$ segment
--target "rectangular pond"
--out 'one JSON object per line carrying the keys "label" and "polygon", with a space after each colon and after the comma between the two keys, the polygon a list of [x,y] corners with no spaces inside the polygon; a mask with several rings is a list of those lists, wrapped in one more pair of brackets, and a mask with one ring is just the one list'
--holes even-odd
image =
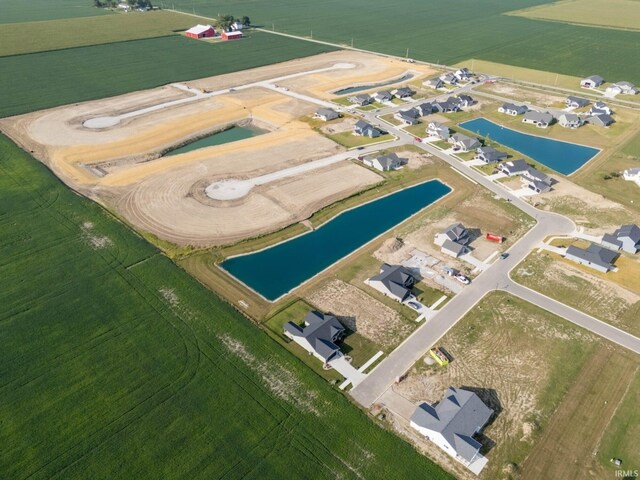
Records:
{"label": "rectangular pond", "polygon": [[449,193],[452,188],[437,180],[432,180],[427,182],[399,191],[344,212],[340,214],[317,229],[263,250],[248,254],[230,258],[221,264],[222,268],[268,300],[273,301],[284,295],[341,259]]}
{"label": "rectangular pond", "polygon": [[515,150],[564,175],[570,175],[599,153],[599,149],[524,133],[507,128],[492,122],[484,118],[477,118],[460,124],[459,126],[484,137],[489,136],[490,139]]}
{"label": "rectangular pond", "polygon": [[184,153],[202,148],[225,144],[254,137],[267,132],[252,126],[235,126],[226,130],[217,132],[186,144],[178,148],[169,151],[163,156],[170,156]]}
{"label": "rectangular pond", "polygon": [[344,95],[356,93],[374,88],[377,88],[390,85],[401,82],[411,79],[415,75],[408,73],[395,79],[384,82],[377,83],[364,85],[354,86],[341,89],[334,92],[332,92],[336,95]]}

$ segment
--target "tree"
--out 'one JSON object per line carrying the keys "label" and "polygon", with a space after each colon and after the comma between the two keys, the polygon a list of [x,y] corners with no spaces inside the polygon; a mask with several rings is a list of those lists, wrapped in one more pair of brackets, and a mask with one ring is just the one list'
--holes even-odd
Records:
{"label": "tree", "polygon": [[101,8],[105,6],[100,0],[94,0],[94,6],[98,8]]}
{"label": "tree", "polygon": [[248,27],[251,25],[250,18],[247,16],[243,16],[241,22],[243,26]]}
{"label": "tree", "polygon": [[224,31],[228,31],[231,29],[231,25],[234,23],[235,19],[232,15],[219,15],[217,19],[217,25],[219,29]]}

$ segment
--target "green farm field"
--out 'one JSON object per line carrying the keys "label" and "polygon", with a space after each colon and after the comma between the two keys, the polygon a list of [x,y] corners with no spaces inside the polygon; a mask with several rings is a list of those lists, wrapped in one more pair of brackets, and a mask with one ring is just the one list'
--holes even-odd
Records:
{"label": "green farm field", "polygon": [[0,24],[0,36],[3,40],[0,44],[0,57],[4,56],[62,49],[83,46],[94,45],[170,35],[174,32],[190,28],[194,23],[192,19],[184,15],[165,11],[143,13],[135,12],[127,14],[105,15],[83,18],[65,19],[42,22],[37,22],[6,24]]}
{"label": "green farm field", "polygon": [[2,0],[0,3],[0,24],[7,23],[12,23],[53,20],[67,18],[74,18],[113,14],[108,9],[101,9],[93,7],[93,1],[81,0],[30,0],[28,3],[23,0]]}
{"label": "green farm field", "polygon": [[169,83],[223,74],[266,65],[334,50],[332,47],[261,33],[253,32],[247,39],[231,42],[207,43],[176,35],[156,38],[0,58],[0,118],[71,103],[107,97],[155,87]]}
{"label": "green farm field", "polygon": [[261,331],[97,205],[70,192],[46,168],[0,136],[0,337],[3,347],[0,352],[2,401],[0,405],[0,478],[327,478],[411,478],[418,472],[431,479],[451,478],[399,438],[374,424],[328,384]]}
{"label": "green farm field", "polygon": [[[278,31],[318,39],[348,45],[352,43],[356,47],[405,57],[409,48],[409,56],[416,59],[447,64],[453,64],[472,58],[577,76],[585,76],[598,73],[607,78],[625,79],[636,84],[640,83],[640,63],[629,60],[636,57],[640,34],[635,32],[565,24],[506,15],[510,11],[552,3],[548,0],[525,0],[514,2],[499,0],[458,0],[454,2],[443,2],[419,0],[407,0],[399,4],[383,0],[354,0],[347,2],[332,0],[321,2],[310,0],[283,0],[279,2],[250,2],[234,5],[227,0],[175,0],[176,9],[212,17],[222,10],[235,15],[249,15],[253,23]],[[401,28],[394,27],[394,19],[401,19]]]}

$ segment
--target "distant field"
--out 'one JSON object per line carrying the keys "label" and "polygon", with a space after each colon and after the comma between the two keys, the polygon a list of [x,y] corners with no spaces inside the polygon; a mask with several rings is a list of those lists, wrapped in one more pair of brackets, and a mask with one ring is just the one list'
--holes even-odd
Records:
{"label": "distant field", "polygon": [[[320,39],[350,45],[352,41],[355,47],[402,56],[407,55],[417,59],[448,64],[456,63],[472,58],[577,76],[585,76],[598,73],[607,78],[625,79],[640,84],[640,63],[629,60],[635,57],[640,38],[636,32],[571,25],[562,23],[542,21],[504,14],[512,10],[548,4],[549,0],[525,0],[514,2],[499,0],[458,0],[454,2],[442,2],[418,0],[407,0],[399,4],[385,0],[366,0],[340,1],[292,0],[249,2],[231,6],[227,0],[175,0],[175,8],[213,17],[223,10],[235,15],[249,15],[253,22],[278,31]],[[388,21],[395,15],[401,15],[402,24],[399,29]]]}
{"label": "distant field", "polygon": [[70,192],[44,167],[0,135],[0,341],[0,370],[2,397],[0,404],[0,478],[226,478],[267,479],[298,478],[329,479],[414,478],[416,472],[433,480],[451,477],[394,435],[378,427],[328,384],[222,301],[95,204]]}
{"label": "distant field", "polygon": [[92,0],[1,0],[0,5],[0,24],[9,23],[53,20],[65,18],[72,18],[111,14],[110,10],[94,8]]}
{"label": "distant field", "polygon": [[194,20],[184,15],[163,11],[158,12],[134,13],[48,21],[10,24],[0,24],[0,36],[3,40],[0,44],[0,57],[3,56],[100,44],[155,37],[166,36],[177,30],[184,30],[193,25]]}
{"label": "distant field", "polygon": [[508,14],[535,19],[549,20],[577,24],[614,28],[620,28],[640,31],[640,3],[636,0],[565,0],[554,3],[516,11]]}
{"label": "distant field", "polygon": [[238,41],[211,44],[175,35],[149,39],[0,58],[0,118],[65,104],[112,96],[138,90],[150,88],[173,82],[223,74],[335,50],[331,47],[260,33],[252,33],[248,38]]}

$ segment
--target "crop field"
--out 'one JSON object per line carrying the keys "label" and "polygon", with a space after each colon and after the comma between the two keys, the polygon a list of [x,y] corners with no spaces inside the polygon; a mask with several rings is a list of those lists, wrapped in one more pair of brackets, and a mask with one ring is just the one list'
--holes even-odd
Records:
{"label": "crop field", "polygon": [[2,377],[0,477],[130,478],[182,478],[196,474],[206,478],[410,478],[417,470],[434,479],[450,477],[391,433],[374,425],[344,398],[254,326],[91,201],[86,201],[67,189],[41,165],[0,136],[0,279],[0,336],[3,346],[0,356]]}
{"label": "crop field", "polygon": [[37,21],[43,21],[67,18],[76,18],[112,14],[108,9],[93,8],[93,1],[79,0],[30,0],[27,7],[24,0],[2,0],[0,19],[0,24]]}
{"label": "crop field", "polygon": [[530,8],[520,11],[511,12],[510,14],[535,19],[549,20],[574,24],[590,25],[608,28],[618,28],[634,30],[640,30],[640,24],[638,20],[640,16],[640,3],[635,0],[566,0]]}
{"label": "crop field", "polygon": [[181,14],[164,11],[155,12],[108,15],[80,18],[55,20],[44,22],[36,22],[5,24],[0,24],[0,36],[3,40],[0,44],[0,57],[4,56],[62,49],[75,47],[119,42],[138,39],[158,37],[170,35],[175,31],[186,29],[193,25],[193,19]]}
{"label": "crop field", "polygon": [[164,37],[84,47],[0,58],[0,118],[71,103],[112,96],[162,85],[169,83],[228,73],[335,50],[331,47],[255,32],[247,38],[240,41],[211,44],[175,35]]}
{"label": "crop field", "polygon": [[[515,3],[501,0],[441,2],[416,0],[402,2],[402,28],[392,28],[388,19],[398,14],[398,4],[382,0],[357,0],[346,3],[338,0],[319,2],[312,0],[287,0],[279,2],[254,2],[231,8],[227,0],[176,0],[175,4],[177,9],[213,17],[223,10],[235,15],[249,15],[253,23],[278,31],[349,45],[365,49],[402,56],[408,55],[413,58],[433,62],[452,64],[473,58],[578,76],[592,75],[594,66],[606,78],[626,79],[636,84],[640,83],[640,63],[627,61],[634,56],[639,38],[637,32],[565,24],[505,15],[509,11],[550,3],[549,0],[526,0]],[[452,37],[451,31],[462,32]],[[393,29],[393,34],[384,33]]]}

